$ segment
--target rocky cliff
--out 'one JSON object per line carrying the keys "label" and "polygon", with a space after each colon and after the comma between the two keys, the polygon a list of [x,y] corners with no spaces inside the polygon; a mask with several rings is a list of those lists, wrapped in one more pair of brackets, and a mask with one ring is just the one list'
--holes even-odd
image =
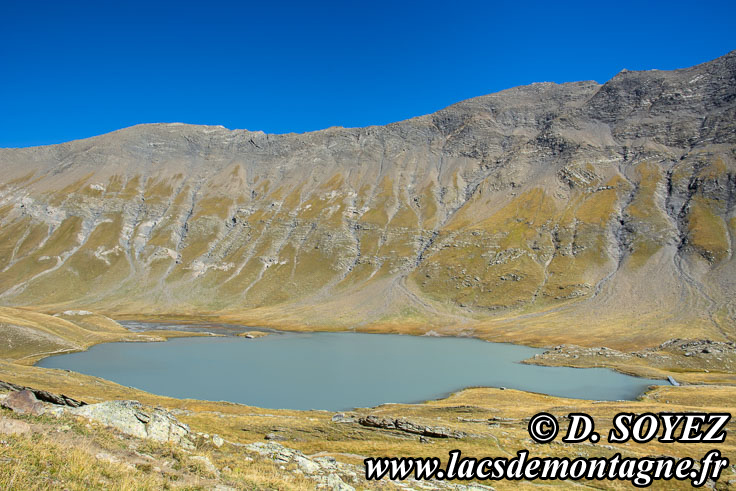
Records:
{"label": "rocky cliff", "polygon": [[736,334],[736,263],[733,256],[736,221],[736,51],[711,62],[675,71],[622,72],[603,85],[593,82],[532,84],[461,102],[436,113],[380,127],[329,129],[312,133],[275,135],[214,127],[168,124],[140,125],[93,138],[44,147],[0,149],[0,305],[33,306],[52,311],[81,307],[113,315],[206,315],[276,325],[443,332],[540,343],[558,339],[626,345],[654,344],[676,336],[733,340]]}

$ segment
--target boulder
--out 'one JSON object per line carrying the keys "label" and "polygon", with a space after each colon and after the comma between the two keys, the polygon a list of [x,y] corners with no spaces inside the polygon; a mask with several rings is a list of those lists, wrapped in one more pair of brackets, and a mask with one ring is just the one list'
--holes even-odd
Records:
{"label": "boulder", "polygon": [[38,416],[44,412],[44,404],[38,400],[32,391],[23,389],[25,390],[9,393],[0,404],[4,407],[20,414],[29,414]]}
{"label": "boulder", "polygon": [[189,427],[179,421],[169,412],[160,408],[148,408],[135,401],[107,401],[99,404],[92,404],[68,410],[71,413],[114,428],[130,436],[162,442],[169,442],[181,445],[186,448],[194,448],[188,437],[190,432]]}

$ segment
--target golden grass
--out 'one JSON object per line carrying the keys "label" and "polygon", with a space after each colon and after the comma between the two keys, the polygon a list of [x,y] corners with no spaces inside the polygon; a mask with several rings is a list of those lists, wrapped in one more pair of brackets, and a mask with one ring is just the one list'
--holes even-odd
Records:
{"label": "golden grass", "polygon": [[[211,444],[200,441],[193,452],[168,444],[139,440],[70,416],[58,418],[19,416],[5,411],[5,417],[17,419],[30,426],[31,432],[17,435],[4,436],[0,448],[0,489],[59,489],[80,490],[93,489],[144,490],[171,489],[205,490],[220,485],[241,489],[311,489],[315,483],[288,471],[283,472],[275,462],[233,447],[216,448]],[[191,458],[196,455],[205,457],[219,470],[215,475],[201,462]]]}
{"label": "golden grass", "polygon": [[74,314],[54,316],[23,309],[0,307],[0,337],[2,347],[0,358],[27,365],[31,365],[43,357],[58,353],[84,350],[95,344],[118,341],[162,341],[168,338],[191,334],[172,331],[157,331],[153,333],[132,333],[107,317],[96,314],[78,315]]}
{"label": "golden grass", "polygon": [[71,250],[74,246],[78,245],[77,234],[81,231],[82,221],[79,217],[69,217],[63,221],[51,235],[44,245],[22,259],[5,271],[0,273],[0,288],[4,291],[16,286],[20,281],[29,279],[57,265],[58,256]]}
{"label": "golden grass", "polygon": [[639,232],[634,235],[632,246],[633,250],[627,261],[627,267],[637,269],[641,267],[664,245],[666,233],[671,227],[669,219],[657,204],[656,199],[658,187],[663,184],[664,174],[658,165],[643,162],[635,167],[639,178],[637,190],[631,202],[624,212],[637,222]]}
{"label": "golden grass", "polygon": [[695,196],[690,203],[688,218],[688,234],[689,244],[711,261],[719,262],[728,256],[730,245],[729,234],[724,220],[714,210],[716,204],[709,200],[700,196]]}
{"label": "golden grass", "polygon": [[89,180],[93,177],[94,173],[90,172],[83,177],[69,184],[56,192],[50,197],[49,202],[52,206],[58,206],[63,202],[71,195],[76,193],[85,194],[89,189],[88,187],[87,190],[83,189],[88,183]]}
{"label": "golden grass", "polygon": [[148,489],[160,489],[163,484],[161,480],[125,465],[107,462],[96,459],[89,453],[77,448],[68,448],[57,443],[55,438],[40,435],[28,436],[11,436],[6,438],[6,444],[0,447],[0,459],[6,460],[5,464],[0,466],[0,488],[11,490],[15,489],[22,490],[63,489],[75,490],[102,489],[113,488],[123,490]]}

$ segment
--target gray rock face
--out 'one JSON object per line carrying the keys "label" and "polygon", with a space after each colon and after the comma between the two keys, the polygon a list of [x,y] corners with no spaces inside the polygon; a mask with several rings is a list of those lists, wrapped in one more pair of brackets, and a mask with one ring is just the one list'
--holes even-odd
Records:
{"label": "gray rock face", "polygon": [[167,411],[159,408],[148,408],[135,401],[108,401],[103,403],[93,404],[69,410],[70,413],[95,421],[114,428],[124,433],[138,438],[149,439],[161,442],[169,442],[181,445],[186,448],[193,446],[188,437],[190,431],[187,425],[179,421]]}

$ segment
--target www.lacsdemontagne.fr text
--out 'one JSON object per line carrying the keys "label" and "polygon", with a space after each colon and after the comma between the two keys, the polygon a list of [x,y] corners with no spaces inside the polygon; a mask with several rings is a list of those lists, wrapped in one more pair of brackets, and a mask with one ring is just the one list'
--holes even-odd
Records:
{"label": "www.lacsdemontagne.fr text", "polygon": [[716,449],[707,452],[698,462],[691,458],[656,457],[624,458],[618,453],[610,457],[570,458],[548,457],[530,457],[528,450],[520,450],[514,458],[499,457],[478,459],[462,457],[459,450],[450,451],[447,466],[443,467],[439,458],[365,458],[366,479],[379,480],[386,477],[392,480],[404,480],[410,478],[421,480],[573,480],[587,479],[630,482],[637,487],[646,487],[659,480],[690,480],[693,487],[700,487],[709,479],[718,479],[722,470],[728,465],[728,459],[722,458],[720,452]]}
{"label": "www.lacsdemontagne.fr text", "polygon": [[[701,487],[710,479],[716,481],[729,463],[729,459],[722,456],[720,450],[711,447],[698,461],[690,457],[678,458],[667,456],[623,457],[619,452],[610,457],[579,457],[572,459],[565,457],[530,457],[528,450],[521,450],[513,457],[488,457],[482,458],[462,457],[460,450],[451,450],[445,467],[437,457],[413,458],[409,457],[399,458],[383,457],[364,459],[367,480],[379,480],[386,477],[392,480],[404,480],[412,477],[418,480],[561,480],[627,481],[638,487],[647,487],[655,481],[665,480],[690,481],[693,487]],[[631,440],[641,444],[656,439],[662,443],[703,443],[715,445],[724,443],[727,433],[725,427],[732,417],[731,413],[648,413],[638,414],[622,412],[614,416],[612,428],[607,436],[609,443],[625,443]],[[583,413],[570,413],[567,417],[570,423],[561,442],[567,443],[598,442],[602,436],[595,431],[595,422],[590,415]],[[542,411],[529,419],[528,430],[530,435],[537,444],[549,443],[557,437],[560,427],[556,417]]]}

